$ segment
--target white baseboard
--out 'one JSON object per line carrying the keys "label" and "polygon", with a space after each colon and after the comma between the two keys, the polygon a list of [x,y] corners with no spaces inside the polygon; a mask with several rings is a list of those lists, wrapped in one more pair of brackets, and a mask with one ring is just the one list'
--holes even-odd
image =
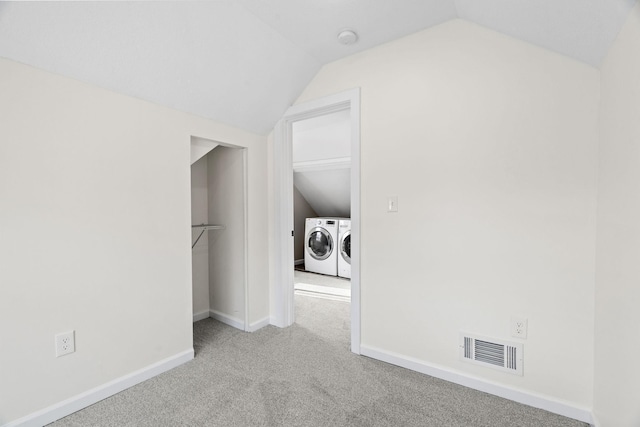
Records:
{"label": "white baseboard", "polygon": [[203,320],[210,317],[210,312],[209,310],[206,310],[196,313],[193,314],[193,321],[194,323],[198,321]]}
{"label": "white baseboard", "polygon": [[295,260],[294,263],[294,265],[299,265],[304,264],[304,259],[298,259],[300,260]]}
{"label": "white baseboard", "polygon": [[283,328],[287,326],[283,325],[280,318],[276,316],[271,315],[269,320],[269,324],[279,328]]}
{"label": "white baseboard", "polygon": [[245,331],[245,325],[244,321],[239,319],[217,311],[212,309],[211,308],[210,312],[210,317],[230,326]]}
{"label": "white baseboard", "polygon": [[41,427],[89,406],[133,386],[174,368],[187,362],[194,358],[194,350],[191,349],[165,359],[141,369],[75,396],[31,414],[3,425],[1,427]]}
{"label": "white baseboard", "polygon": [[577,420],[588,423],[592,423],[592,415],[589,409],[577,406],[554,398],[520,390],[475,377],[446,368],[430,364],[423,361],[361,344],[360,354],[366,356],[435,377],[470,388],[491,394]]}
{"label": "white baseboard", "polygon": [[248,332],[254,332],[270,324],[270,317],[266,317],[256,322],[250,324],[249,327]]}
{"label": "white baseboard", "polygon": [[[210,317],[230,326],[245,331],[245,321],[239,319],[217,311],[215,310],[210,310],[207,317]],[[270,324],[270,319],[271,318],[267,317],[256,322],[249,324],[249,327],[246,331],[249,332],[254,332]]]}

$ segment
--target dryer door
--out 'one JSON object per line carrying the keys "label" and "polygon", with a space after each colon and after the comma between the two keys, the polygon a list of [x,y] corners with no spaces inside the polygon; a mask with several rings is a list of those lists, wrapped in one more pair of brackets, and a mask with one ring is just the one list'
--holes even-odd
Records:
{"label": "dryer door", "polygon": [[349,264],[351,264],[351,235],[350,231],[347,231],[342,237],[342,239],[340,245],[340,250],[342,258]]}
{"label": "dryer door", "polygon": [[330,256],[334,248],[334,244],[333,239],[328,231],[321,227],[314,227],[308,234],[306,240],[306,249],[313,258],[317,260],[324,260]]}

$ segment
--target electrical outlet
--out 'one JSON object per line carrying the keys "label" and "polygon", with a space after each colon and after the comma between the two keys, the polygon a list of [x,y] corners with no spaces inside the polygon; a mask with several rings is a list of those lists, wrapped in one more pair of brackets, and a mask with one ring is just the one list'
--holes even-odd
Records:
{"label": "electrical outlet", "polygon": [[512,317],[511,320],[511,336],[519,338],[526,339],[527,337],[528,322],[526,318]]}
{"label": "electrical outlet", "polygon": [[75,342],[74,331],[69,331],[69,332],[58,334],[55,337],[56,358],[70,353],[75,352]]}

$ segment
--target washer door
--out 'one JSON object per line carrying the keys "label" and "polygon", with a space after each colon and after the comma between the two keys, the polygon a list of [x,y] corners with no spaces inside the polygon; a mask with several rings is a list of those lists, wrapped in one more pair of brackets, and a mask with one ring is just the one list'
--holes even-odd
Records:
{"label": "washer door", "polygon": [[343,235],[340,246],[340,250],[342,258],[349,264],[351,264],[351,235],[350,230]]}
{"label": "washer door", "polygon": [[324,260],[330,256],[334,248],[334,244],[333,239],[328,231],[321,227],[315,227],[308,233],[306,241],[306,250],[315,260]]}

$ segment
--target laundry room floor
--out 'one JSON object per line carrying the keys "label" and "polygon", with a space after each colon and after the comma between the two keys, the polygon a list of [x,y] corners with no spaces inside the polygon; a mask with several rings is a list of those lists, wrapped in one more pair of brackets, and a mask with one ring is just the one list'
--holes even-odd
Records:
{"label": "laundry room floor", "polygon": [[344,278],[313,273],[296,268],[294,272],[294,288],[296,293],[311,296],[348,301],[350,300],[351,281]]}

